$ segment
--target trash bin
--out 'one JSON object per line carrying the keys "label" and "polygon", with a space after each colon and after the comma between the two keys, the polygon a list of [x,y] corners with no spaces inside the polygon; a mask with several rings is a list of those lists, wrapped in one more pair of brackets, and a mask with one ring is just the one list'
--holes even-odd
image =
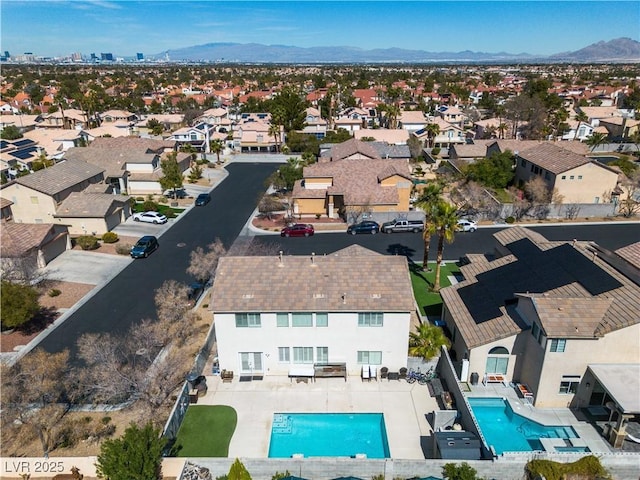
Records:
{"label": "trash bin", "polygon": [[479,375],[477,372],[473,372],[470,376],[470,381],[472,385],[477,385],[479,380]]}
{"label": "trash bin", "polygon": [[197,386],[199,375],[194,373],[191,373],[187,375],[186,379],[189,384],[189,389],[193,389]]}

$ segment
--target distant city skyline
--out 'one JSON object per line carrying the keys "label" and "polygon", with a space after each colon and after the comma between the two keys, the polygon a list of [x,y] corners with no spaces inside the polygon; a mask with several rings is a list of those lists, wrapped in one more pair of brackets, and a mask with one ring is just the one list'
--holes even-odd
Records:
{"label": "distant city skyline", "polygon": [[14,56],[30,52],[37,56],[65,57],[77,52],[84,54],[108,52],[115,56],[132,57],[141,52],[147,57],[169,50],[209,43],[254,43],[303,47],[346,46],[364,49],[398,48],[436,52],[456,52],[460,51],[522,53],[545,55],[580,49],[599,41],[625,37],[640,41],[640,4],[635,0],[609,1],[474,1],[330,1],[198,1],[52,0],[44,1],[0,0],[1,52],[8,51]]}

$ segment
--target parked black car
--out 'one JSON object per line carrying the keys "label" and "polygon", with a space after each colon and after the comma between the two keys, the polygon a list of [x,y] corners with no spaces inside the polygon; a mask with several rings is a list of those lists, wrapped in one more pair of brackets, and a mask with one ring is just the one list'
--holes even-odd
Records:
{"label": "parked black car", "polygon": [[380,228],[379,224],[373,221],[363,221],[356,224],[350,225],[347,229],[347,233],[350,234],[355,235],[360,233],[364,233],[375,234],[379,232]]}
{"label": "parked black car", "polygon": [[203,206],[207,204],[211,199],[211,198],[209,193],[202,193],[197,196],[195,203],[195,206]]}
{"label": "parked black car", "polygon": [[136,244],[131,248],[130,254],[132,258],[145,258],[159,247],[159,242],[155,236],[148,235],[140,238]]}

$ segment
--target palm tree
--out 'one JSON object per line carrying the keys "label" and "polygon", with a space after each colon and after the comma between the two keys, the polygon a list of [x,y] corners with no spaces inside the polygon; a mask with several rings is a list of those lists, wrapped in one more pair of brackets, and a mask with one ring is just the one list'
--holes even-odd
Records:
{"label": "palm tree", "polygon": [[438,246],[436,262],[436,273],[434,283],[434,289],[436,292],[440,290],[440,273],[445,240],[449,243],[453,242],[458,225],[457,207],[444,201],[440,201],[434,209],[434,216],[433,220],[438,234]]}
{"label": "palm tree", "polygon": [[576,128],[573,141],[574,139],[575,141],[578,135],[579,128],[581,123],[584,122],[588,121],[588,116],[582,111],[580,111],[575,114],[574,118],[578,123],[576,126]]}
{"label": "palm tree", "polygon": [[434,123],[429,123],[425,128],[427,133],[427,137],[429,141],[429,147],[433,148],[433,145],[435,138],[440,132],[440,128],[438,124]]}
{"label": "palm tree", "polygon": [[216,154],[217,159],[217,163],[220,163],[220,155],[224,149],[224,145],[221,139],[215,139],[210,142],[210,148],[211,152]]}
{"label": "palm tree", "polygon": [[434,182],[435,183],[429,183],[423,190],[415,205],[425,212],[425,223],[423,233],[424,248],[423,259],[423,271],[429,271],[428,260],[430,246],[431,236],[436,233],[432,219],[434,207],[441,201],[440,197],[443,188],[442,184]]}
{"label": "palm tree", "polygon": [[274,123],[271,123],[269,127],[268,132],[269,136],[273,137],[275,142],[276,152],[280,151],[279,150],[279,147],[278,142],[280,131],[280,126]]}
{"label": "palm tree", "polygon": [[592,152],[599,146],[605,143],[607,136],[606,134],[598,132],[595,132],[588,138],[586,142],[591,148],[591,152]]}
{"label": "palm tree", "polygon": [[408,352],[410,356],[421,357],[425,360],[428,360],[439,355],[442,346],[450,347],[450,342],[440,327],[427,323],[423,323],[416,326],[416,332],[410,332]]}

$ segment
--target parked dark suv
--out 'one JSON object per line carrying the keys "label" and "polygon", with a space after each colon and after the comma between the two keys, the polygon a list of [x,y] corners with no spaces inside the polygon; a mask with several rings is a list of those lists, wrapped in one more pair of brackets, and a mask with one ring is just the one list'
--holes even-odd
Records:
{"label": "parked dark suv", "polygon": [[130,254],[132,258],[145,258],[159,247],[158,239],[154,236],[148,235],[140,238],[136,244],[131,248]]}
{"label": "parked dark suv", "polygon": [[197,196],[195,203],[195,206],[203,206],[207,204],[211,199],[211,198],[209,193],[202,193]]}
{"label": "parked dark suv", "polygon": [[373,221],[363,221],[356,224],[350,225],[347,229],[347,233],[354,235],[362,233],[377,234],[380,230],[379,224]]}

